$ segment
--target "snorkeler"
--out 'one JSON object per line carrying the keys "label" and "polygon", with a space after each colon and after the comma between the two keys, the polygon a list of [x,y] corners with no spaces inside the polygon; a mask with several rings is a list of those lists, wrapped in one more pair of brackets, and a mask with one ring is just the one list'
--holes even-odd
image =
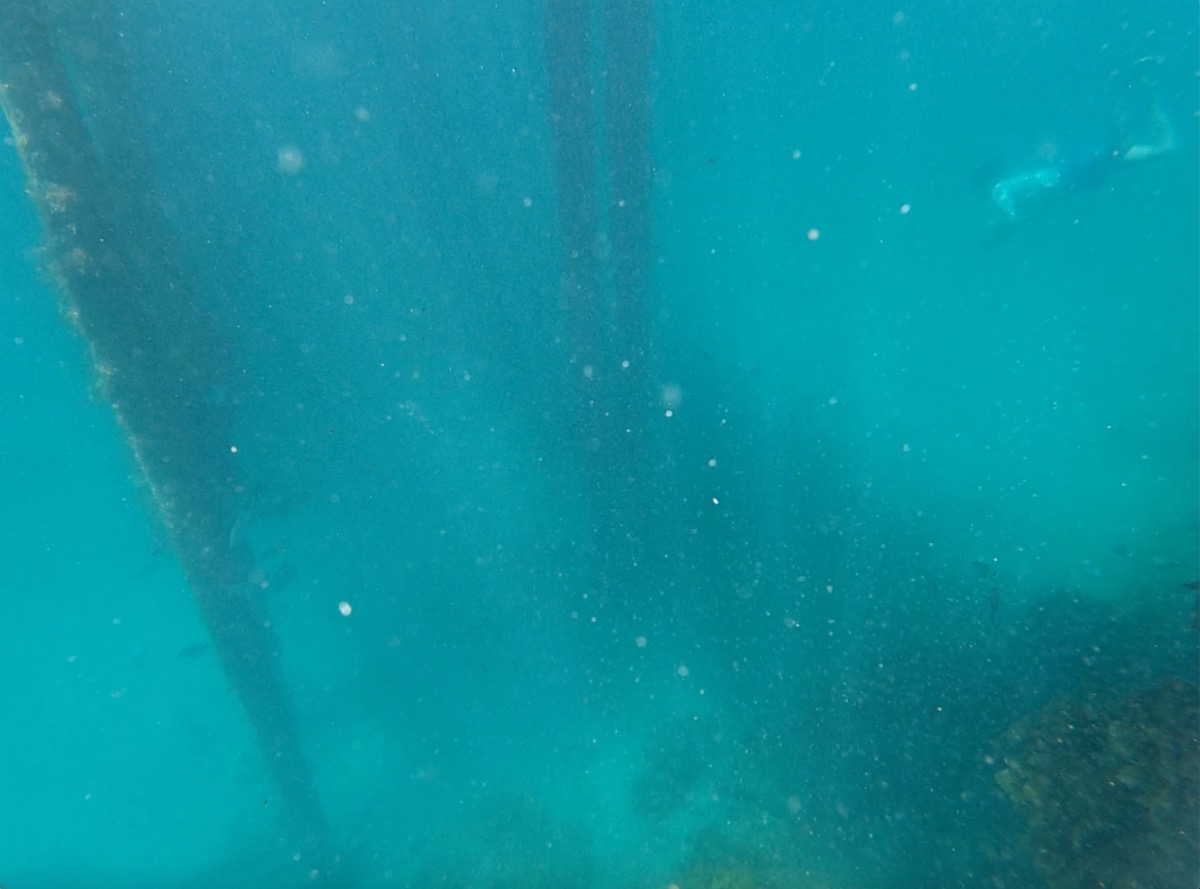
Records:
{"label": "snorkeler", "polygon": [[1150,56],[1134,63],[1130,80],[1116,110],[1116,138],[1109,145],[1067,157],[1053,164],[1000,178],[990,189],[991,199],[1009,221],[1019,221],[1063,197],[1101,184],[1115,170],[1127,163],[1156,157],[1174,150],[1176,143],[1175,131],[1157,99],[1149,67],[1159,62]]}

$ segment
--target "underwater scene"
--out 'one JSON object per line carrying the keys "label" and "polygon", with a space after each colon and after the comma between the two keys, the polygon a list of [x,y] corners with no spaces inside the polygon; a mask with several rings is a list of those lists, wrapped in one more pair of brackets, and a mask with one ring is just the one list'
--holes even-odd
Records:
{"label": "underwater scene", "polygon": [[1193,889],[1200,884],[1200,216],[1198,8],[1176,0],[917,0],[913,3],[692,0],[247,0],[0,0],[0,529],[4,727],[0,735],[0,885],[9,889],[293,889]]}

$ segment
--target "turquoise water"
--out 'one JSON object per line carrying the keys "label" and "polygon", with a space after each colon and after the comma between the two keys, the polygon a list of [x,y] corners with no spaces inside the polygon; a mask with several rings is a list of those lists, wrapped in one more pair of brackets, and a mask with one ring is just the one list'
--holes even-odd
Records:
{"label": "turquoise water", "polygon": [[[997,784],[1010,726],[1056,699],[1131,692],[1173,675],[1195,682],[1199,432],[1196,10],[1183,4],[968,3],[804,7],[685,2],[652,8],[650,235],[623,247],[610,209],[590,246],[606,297],[643,312],[650,409],[629,409],[600,366],[595,387],[569,353],[580,334],[564,295],[555,134],[549,121],[544,9],[534,4],[363,5],[350,12],[315,3],[131,9],[123,24],[145,149],[196,291],[236,346],[236,376],[212,398],[236,406],[238,448],[250,492],[235,531],[254,551],[300,736],[340,856],[337,885],[493,887],[952,887],[1053,885],[1034,863],[1026,822]],[[290,886],[310,883],[243,711],[229,688],[145,485],[38,252],[39,228],[15,150],[0,152],[0,466],[5,724],[0,750],[0,881],[9,886]],[[971,188],[972,171],[999,158],[1017,171],[1108,141],[1133,62],[1147,55],[1179,146],[1012,225]],[[607,209],[608,173],[631,143],[605,141],[614,41],[591,11],[594,159],[576,173]],[[81,85],[104,66],[84,20],[59,16],[62,49]],[[81,90],[98,141],[122,139],[105,129],[113,97]],[[624,249],[645,259],[646,287],[623,289]],[[612,397],[611,422],[577,406]]]}

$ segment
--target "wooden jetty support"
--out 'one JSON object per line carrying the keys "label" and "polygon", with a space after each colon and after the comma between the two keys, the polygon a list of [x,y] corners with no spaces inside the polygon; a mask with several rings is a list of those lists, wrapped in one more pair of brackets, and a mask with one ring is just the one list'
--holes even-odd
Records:
{"label": "wooden jetty support", "polygon": [[111,174],[88,129],[41,0],[0,0],[0,97],[28,177],[28,193],[41,218],[51,274],[64,295],[66,307],[89,344],[99,378],[148,483],[224,671],[243,706],[277,785],[290,840],[311,850],[326,849],[326,822],[294,726],[293,707],[281,675],[277,643],[252,580],[253,558],[234,532],[246,496],[234,436],[234,404],[226,395],[233,370],[230,347],[218,322],[204,311],[174,249],[166,220],[123,220],[121,207],[138,206],[141,213],[154,214],[155,201],[116,192],[114,180],[126,187],[140,177]]}

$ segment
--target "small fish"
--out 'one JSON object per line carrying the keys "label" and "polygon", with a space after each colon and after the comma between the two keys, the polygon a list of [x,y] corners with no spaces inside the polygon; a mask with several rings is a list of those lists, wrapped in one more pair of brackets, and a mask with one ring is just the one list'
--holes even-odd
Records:
{"label": "small fish", "polygon": [[1200,580],[1194,581],[1183,584],[1184,588],[1193,591],[1200,591]]}
{"label": "small fish", "polygon": [[206,641],[181,648],[177,653],[177,657],[192,660],[197,659],[207,654],[211,646]]}

